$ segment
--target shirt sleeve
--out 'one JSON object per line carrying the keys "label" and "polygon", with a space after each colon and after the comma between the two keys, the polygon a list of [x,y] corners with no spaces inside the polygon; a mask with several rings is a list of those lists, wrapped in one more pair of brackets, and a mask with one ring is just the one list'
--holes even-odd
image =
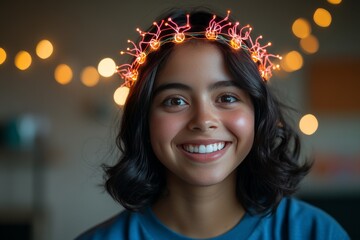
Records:
{"label": "shirt sleeve", "polygon": [[332,240],[346,240],[351,239],[341,225],[332,217],[328,214],[322,210],[304,202],[294,199],[286,199],[279,207],[277,214],[284,215],[283,220],[283,224],[288,227],[288,233],[289,239],[311,239],[318,240],[323,239]]}

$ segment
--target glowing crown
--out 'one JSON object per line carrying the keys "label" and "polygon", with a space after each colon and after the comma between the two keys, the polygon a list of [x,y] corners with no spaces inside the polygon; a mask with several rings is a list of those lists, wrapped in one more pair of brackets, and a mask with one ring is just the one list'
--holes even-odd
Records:
{"label": "glowing crown", "polygon": [[[226,17],[216,22],[216,15],[210,20],[207,28],[202,32],[190,32],[191,28],[190,21],[190,16],[186,14],[186,25],[180,26],[168,17],[167,21],[163,20],[159,23],[153,23],[156,28],[156,32],[144,32],[137,28],[137,32],[141,35],[141,39],[137,45],[133,41],[129,40],[128,41],[132,46],[132,48],[127,48],[127,51],[122,51],[121,54],[127,54],[133,56],[134,58],[133,62],[129,64],[123,64],[117,67],[117,71],[120,76],[125,81],[122,87],[126,88],[126,93],[128,92],[128,88],[132,87],[138,77],[138,70],[145,61],[148,54],[159,49],[161,45],[169,42],[180,43],[184,42],[186,38],[193,38],[206,39],[214,41],[216,40],[227,44],[235,50],[246,49],[250,54],[253,61],[257,64],[259,72],[264,81],[267,81],[271,78],[273,69],[278,69],[280,65],[274,65],[269,58],[275,58],[282,59],[279,55],[268,54],[266,48],[272,44],[270,42],[262,46],[259,41],[263,36],[259,36],[253,40],[250,35],[252,28],[248,25],[239,28],[239,22],[231,23],[233,22],[228,21],[230,12],[228,10]],[[225,26],[227,30],[224,30]]]}

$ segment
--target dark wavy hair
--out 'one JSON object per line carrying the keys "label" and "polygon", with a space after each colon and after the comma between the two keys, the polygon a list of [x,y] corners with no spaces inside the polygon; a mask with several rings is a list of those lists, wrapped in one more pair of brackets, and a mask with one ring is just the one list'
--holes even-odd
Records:
{"label": "dark wavy hair", "polygon": [[[210,42],[215,44],[222,52],[226,65],[236,84],[250,95],[255,109],[255,138],[251,151],[237,169],[237,184],[236,191],[238,199],[247,211],[254,214],[266,214],[274,211],[283,197],[293,194],[297,189],[299,183],[309,170],[312,163],[299,161],[300,145],[299,137],[285,119],[283,114],[284,106],[276,100],[267,83],[262,80],[257,67],[246,50],[236,51],[227,45],[218,41]],[[174,43],[167,43],[158,50],[151,53],[147,56],[147,62],[141,67],[138,78],[129,95],[124,109],[119,133],[117,137],[117,144],[122,154],[117,164],[113,166],[104,165],[105,175],[105,187],[109,194],[124,207],[132,211],[140,210],[154,203],[164,190],[166,185],[165,168],[156,157],[150,144],[149,127],[149,110],[151,105],[154,83],[157,75],[166,62],[174,47]],[[192,31],[204,31],[214,13],[207,10],[197,10],[190,11]],[[173,21],[181,25],[186,23],[186,14],[184,10],[174,10],[159,19],[171,17]],[[155,31],[154,26],[147,31]]]}

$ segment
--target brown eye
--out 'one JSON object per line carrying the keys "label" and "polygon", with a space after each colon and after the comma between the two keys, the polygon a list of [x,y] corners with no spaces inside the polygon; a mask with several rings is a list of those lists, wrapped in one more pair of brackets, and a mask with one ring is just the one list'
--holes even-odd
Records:
{"label": "brown eye", "polygon": [[218,102],[221,103],[231,103],[239,101],[240,100],[236,97],[232,95],[228,94],[223,94],[225,95],[221,95],[218,99]]}
{"label": "brown eye", "polygon": [[165,106],[182,106],[187,104],[182,98],[174,97],[175,98],[170,98],[165,100],[163,103]]}

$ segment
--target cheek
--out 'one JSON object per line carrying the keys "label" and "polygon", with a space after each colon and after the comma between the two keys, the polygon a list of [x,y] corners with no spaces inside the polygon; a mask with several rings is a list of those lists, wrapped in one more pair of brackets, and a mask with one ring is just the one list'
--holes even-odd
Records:
{"label": "cheek", "polygon": [[244,111],[236,113],[230,114],[225,116],[224,120],[226,123],[230,131],[232,132],[242,141],[248,140],[248,142],[252,144],[254,137],[254,115],[253,111],[249,111],[243,112]]}
{"label": "cheek", "polygon": [[182,128],[182,124],[179,118],[171,115],[153,113],[150,117],[150,134],[151,142],[156,145],[161,142],[168,142],[172,140],[181,129]]}

